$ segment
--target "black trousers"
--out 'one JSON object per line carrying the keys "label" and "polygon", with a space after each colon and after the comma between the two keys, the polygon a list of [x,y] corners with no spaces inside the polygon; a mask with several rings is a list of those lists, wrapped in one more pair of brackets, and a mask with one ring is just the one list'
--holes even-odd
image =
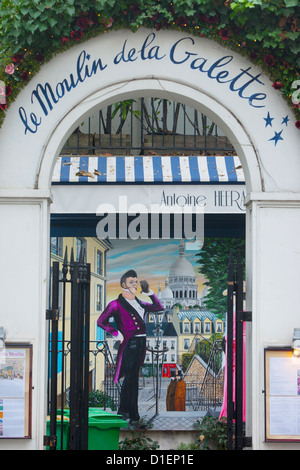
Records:
{"label": "black trousers", "polygon": [[122,364],[124,367],[124,378],[121,389],[119,413],[127,413],[132,421],[139,421],[138,404],[139,372],[142,358],[145,351],[146,343],[146,336],[142,337],[134,337],[130,339],[124,350],[122,360]]}

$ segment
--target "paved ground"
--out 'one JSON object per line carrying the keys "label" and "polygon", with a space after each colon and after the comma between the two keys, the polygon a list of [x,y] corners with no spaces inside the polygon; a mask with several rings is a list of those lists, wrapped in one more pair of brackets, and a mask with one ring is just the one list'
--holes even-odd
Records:
{"label": "paved ground", "polygon": [[[170,382],[170,378],[161,378],[160,391],[158,403],[158,414],[156,411],[156,399],[155,392],[153,389],[153,378],[145,378],[140,380],[139,399],[139,411],[140,417],[145,419],[147,421],[151,421],[153,430],[169,430],[171,431],[194,430],[194,425],[198,419],[202,418],[207,414],[207,410],[203,411],[199,410],[197,411],[189,410],[187,406],[187,411],[181,412],[166,411],[166,398],[167,388]],[[218,415],[219,411],[218,409],[216,413]]]}

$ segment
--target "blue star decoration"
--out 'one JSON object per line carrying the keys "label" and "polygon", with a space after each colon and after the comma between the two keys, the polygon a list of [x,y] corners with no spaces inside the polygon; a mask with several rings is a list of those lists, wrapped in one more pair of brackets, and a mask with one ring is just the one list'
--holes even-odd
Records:
{"label": "blue star decoration", "polygon": [[283,131],[282,129],[281,131],[277,133],[278,132],[274,131],[274,136],[270,139],[268,140],[270,141],[274,140],[275,146],[276,146],[279,140],[283,140],[282,136],[281,138],[281,134]]}
{"label": "blue star decoration", "polygon": [[281,124],[286,124],[287,127],[288,123],[289,120],[288,116],[288,114],[287,116],[282,118],[283,119]]}
{"label": "blue star decoration", "polygon": [[272,120],[275,119],[270,117],[270,113],[268,111],[268,114],[266,118],[263,119],[266,121],[265,127],[267,127],[269,124],[272,128]]}

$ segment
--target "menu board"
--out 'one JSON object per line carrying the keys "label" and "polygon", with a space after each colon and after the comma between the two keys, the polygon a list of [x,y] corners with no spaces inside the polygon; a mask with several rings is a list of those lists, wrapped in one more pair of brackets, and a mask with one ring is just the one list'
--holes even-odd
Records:
{"label": "menu board", "polygon": [[300,357],[294,357],[291,349],[265,349],[265,387],[266,409],[266,441],[300,441]]}
{"label": "menu board", "polygon": [[31,428],[31,375],[32,349],[31,345],[5,345],[7,346],[0,350],[0,438],[30,438]]}

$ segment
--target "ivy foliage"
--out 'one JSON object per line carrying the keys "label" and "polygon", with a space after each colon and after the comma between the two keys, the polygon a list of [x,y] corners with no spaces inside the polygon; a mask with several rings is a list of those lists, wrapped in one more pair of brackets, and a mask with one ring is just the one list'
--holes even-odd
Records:
{"label": "ivy foliage", "polygon": [[[0,78],[7,86],[7,103],[0,105],[0,124],[7,107],[16,97],[21,89],[39,69],[42,63],[49,60],[56,54],[74,45],[112,29],[126,28],[135,31],[142,26],[156,30],[165,29],[174,29],[198,36],[210,38],[248,57],[268,74],[274,83],[274,87],[284,96],[295,113],[296,119],[300,118],[298,103],[292,102],[293,85],[299,76],[300,43],[299,38],[299,19],[300,5],[298,0],[144,0],[137,1],[133,0],[1,0],[0,9]],[[13,67],[7,68],[11,63]]]}

